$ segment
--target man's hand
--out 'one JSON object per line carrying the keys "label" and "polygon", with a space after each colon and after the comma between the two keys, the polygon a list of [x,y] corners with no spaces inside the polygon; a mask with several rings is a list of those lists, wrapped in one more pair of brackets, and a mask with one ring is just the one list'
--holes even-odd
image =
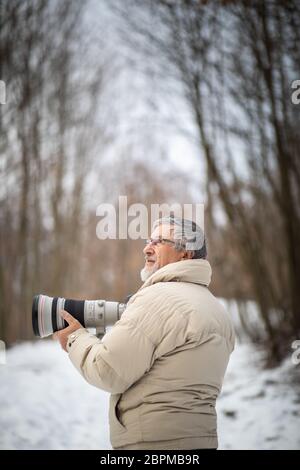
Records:
{"label": "man's hand", "polygon": [[80,328],[83,328],[79,321],[75,319],[72,315],[67,312],[63,310],[61,310],[60,314],[69,325],[69,326],[65,328],[54,333],[53,338],[59,340],[60,343],[63,349],[67,352],[66,346],[67,344],[68,336],[72,333]]}

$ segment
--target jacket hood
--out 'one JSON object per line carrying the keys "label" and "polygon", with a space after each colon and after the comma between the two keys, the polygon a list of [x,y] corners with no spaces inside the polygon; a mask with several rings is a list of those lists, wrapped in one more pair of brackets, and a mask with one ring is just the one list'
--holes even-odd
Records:
{"label": "jacket hood", "polygon": [[144,288],[159,282],[167,282],[171,281],[188,282],[208,286],[211,280],[212,270],[210,264],[207,260],[201,259],[191,259],[189,260],[185,260],[172,263],[164,266],[151,275],[141,287],[140,289]]}

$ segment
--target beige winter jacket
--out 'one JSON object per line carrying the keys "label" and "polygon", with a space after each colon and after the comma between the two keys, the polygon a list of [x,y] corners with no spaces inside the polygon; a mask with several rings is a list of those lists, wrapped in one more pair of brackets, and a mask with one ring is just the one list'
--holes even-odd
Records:
{"label": "beige winter jacket", "polygon": [[211,267],[207,260],[185,260],[166,265],[151,276],[131,299],[121,318],[104,337],[101,341],[84,329],[79,329],[69,338],[67,348],[71,361],[89,383],[111,393],[110,404],[110,437],[113,448],[128,449],[183,449],[218,448],[215,403],[220,390],[230,354],[234,347],[234,332],[231,320],[223,307],[208,289],[211,277]]}

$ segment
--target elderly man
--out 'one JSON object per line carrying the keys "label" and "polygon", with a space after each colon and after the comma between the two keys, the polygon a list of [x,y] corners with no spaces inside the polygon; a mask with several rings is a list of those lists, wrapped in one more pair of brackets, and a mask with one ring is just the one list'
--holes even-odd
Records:
{"label": "elderly man", "polygon": [[[101,340],[84,329],[79,322],[66,312],[62,314],[70,326],[56,333],[62,346],[68,353],[73,364],[89,383],[111,393],[110,404],[110,437],[113,448],[126,450],[141,449],[216,449],[218,445],[215,403],[219,394],[230,355],[234,347],[234,332],[231,320],[219,301],[211,294],[208,288],[211,278],[211,267],[206,258],[206,248],[203,233],[195,223],[187,220],[170,217],[156,220],[151,238],[144,249],[145,265],[141,272],[143,284],[136,294],[131,297],[121,318]],[[196,239],[199,245],[190,242]]]}

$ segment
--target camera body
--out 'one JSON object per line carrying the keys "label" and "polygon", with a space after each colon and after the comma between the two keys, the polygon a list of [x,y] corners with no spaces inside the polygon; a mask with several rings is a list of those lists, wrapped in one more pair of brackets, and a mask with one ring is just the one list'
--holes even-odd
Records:
{"label": "camera body", "polygon": [[104,335],[108,326],[113,326],[120,318],[126,307],[125,303],[114,302],[102,300],[76,300],[57,297],[51,297],[41,294],[33,297],[32,310],[32,323],[34,334],[39,337],[46,337],[68,326],[64,319],[60,315],[60,310],[65,310],[78,320],[84,328],[96,328],[96,333],[98,337]]}

